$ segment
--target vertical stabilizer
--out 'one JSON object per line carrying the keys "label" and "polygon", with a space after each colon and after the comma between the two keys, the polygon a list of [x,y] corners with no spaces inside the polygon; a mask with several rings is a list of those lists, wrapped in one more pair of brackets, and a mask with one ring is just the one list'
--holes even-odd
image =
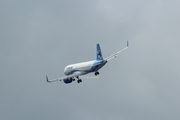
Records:
{"label": "vertical stabilizer", "polygon": [[100,46],[101,45],[97,44],[96,49],[96,59],[99,60],[103,60],[103,58]]}

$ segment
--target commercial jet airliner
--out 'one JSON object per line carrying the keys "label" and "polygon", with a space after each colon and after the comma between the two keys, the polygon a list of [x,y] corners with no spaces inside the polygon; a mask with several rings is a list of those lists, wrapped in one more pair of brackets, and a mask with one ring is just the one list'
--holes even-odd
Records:
{"label": "commercial jet airliner", "polygon": [[48,76],[46,76],[46,81],[50,83],[51,82],[60,81],[64,81],[64,83],[68,84],[72,82],[73,81],[75,81],[75,77],[77,79],[77,83],[79,83],[83,81],[78,77],[89,73],[90,73],[94,72],[95,76],[99,75],[99,69],[100,69],[110,60],[117,57],[119,54],[121,52],[127,49],[128,47],[128,40],[127,42],[127,46],[123,49],[115,53],[104,59],[103,58],[100,46],[98,43],[96,46],[96,60],[85,62],[73,64],[69,65],[64,68],[64,74],[67,76],[51,80],[48,80]]}

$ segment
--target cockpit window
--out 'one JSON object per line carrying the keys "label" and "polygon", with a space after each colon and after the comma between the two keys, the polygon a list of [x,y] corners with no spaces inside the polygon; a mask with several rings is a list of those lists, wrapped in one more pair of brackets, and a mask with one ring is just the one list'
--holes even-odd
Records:
{"label": "cockpit window", "polygon": [[73,67],[67,67],[67,70],[69,70],[73,69]]}

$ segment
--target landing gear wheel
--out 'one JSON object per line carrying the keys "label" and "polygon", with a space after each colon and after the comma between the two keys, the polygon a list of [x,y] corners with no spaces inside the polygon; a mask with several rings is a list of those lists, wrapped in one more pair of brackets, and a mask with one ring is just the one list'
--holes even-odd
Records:
{"label": "landing gear wheel", "polygon": [[83,81],[80,79],[77,80],[78,84],[79,83]]}
{"label": "landing gear wheel", "polygon": [[95,72],[95,74],[94,72],[95,76],[99,75],[99,72]]}

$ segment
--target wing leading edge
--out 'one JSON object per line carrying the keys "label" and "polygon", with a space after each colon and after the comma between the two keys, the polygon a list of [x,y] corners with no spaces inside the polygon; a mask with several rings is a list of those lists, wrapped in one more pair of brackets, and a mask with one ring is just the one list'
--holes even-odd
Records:
{"label": "wing leading edge", "polygon": [[120,54],[118,53],[120,53],[125,50],[129,47],[129,44],[127,40],[127,46],[123,49],[111,55],[104,60],[108,61],[112,59],[115,58]]}
{"label": "wing leading edge", "polygon": [[59,78],[54,79],[50,80],[49,80],[47,75],[46,77],[46,81],[50,83],[53,82],[58,81],[62,81],[62,80],[76,77],[83,75],[85,73],[80,72],[76,72],[70,75]]}

